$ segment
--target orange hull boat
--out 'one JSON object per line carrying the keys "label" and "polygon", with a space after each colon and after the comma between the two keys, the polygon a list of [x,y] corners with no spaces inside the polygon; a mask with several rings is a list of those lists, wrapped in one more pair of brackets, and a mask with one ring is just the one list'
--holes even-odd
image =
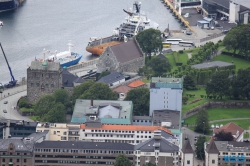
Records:
{"label": "orange hull boat", "polygon": [[86,47],[86,51],[87,51],[93,54],[97,55],[101,55],[104,50],[109,46],[112,46],[117,45],[123,43],[120,41],[109,41],[111,42],[101,44],[94,46],[88,46]]}

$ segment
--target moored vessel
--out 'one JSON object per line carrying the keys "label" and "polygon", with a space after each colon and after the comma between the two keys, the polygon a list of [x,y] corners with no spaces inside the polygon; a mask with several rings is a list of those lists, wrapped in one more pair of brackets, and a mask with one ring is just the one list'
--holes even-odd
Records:
{"label": "moored vessel", "polygon": [[25,0],[0,0],[0,12],[3,12],[15,9],[21,5],[24,1]]}
{"label": "moored vessel", "polygon": [[151,28],[158,29],[159,25],[157,23],[153,22],[149,19],[148,18],[145,12],[141,11],[141,3],[137,1],[133,4],[133,9],[128,10],[128,11],[123,9],[124,12],[127,13],[127,17],[126,17],[124,22],[118,27],[113,30],[113,35],[105,38],[98,38],[94,37],[90,38],[90,40],[87,47],[86,48],[87,51],[93,54],[100,55],[101,55],[104,50],[109,46],[113,46],[125,42],[133,37],[143,30]]}
{"label": "moored vessel", "polygon": [[59,62],[62,67],[68,67],[74,65],[75,65],[81,60],[82,56],[82,54],[77,54],[79,53],[72,52],[72,48],[73,46],[71,42],[71,41],[68,43],[69,49],[70,50],[58,53],[57,52],[56,50],[55,53],[49,53],[51,52],[47,50],[47,52],[44,48],[44,54],[48,53],[48,54],[52,54],[51,55],[46,58],[44,58],[50,62]]}

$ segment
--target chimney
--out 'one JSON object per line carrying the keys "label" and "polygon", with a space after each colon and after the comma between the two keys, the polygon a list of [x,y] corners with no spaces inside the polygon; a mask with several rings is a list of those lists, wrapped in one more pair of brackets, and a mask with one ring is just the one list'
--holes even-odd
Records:
{"label": "chimney", "polygon": [[90,106],[93,106],[93,98],[91,98],[90,102]]}

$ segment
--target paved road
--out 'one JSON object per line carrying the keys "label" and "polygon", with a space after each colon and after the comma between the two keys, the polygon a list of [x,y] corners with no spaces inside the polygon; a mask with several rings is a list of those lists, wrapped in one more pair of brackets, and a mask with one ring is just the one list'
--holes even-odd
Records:
{"label": "paved road", "polygon": [[[24,86],[18,86],[14,88],[5,89],[1,95],[0,102],[0,116],[1,118],[12,119],[18,120],[33,121],[27,117],[23,116],[20,115],[14,107],[16,107],[17,103],[21,96],[27,96],[26,85],[22,85]],[[6,113],[3,112],[4,109],[8,112]],[[5,101],[9,102],[6,104],[4,104]]]}

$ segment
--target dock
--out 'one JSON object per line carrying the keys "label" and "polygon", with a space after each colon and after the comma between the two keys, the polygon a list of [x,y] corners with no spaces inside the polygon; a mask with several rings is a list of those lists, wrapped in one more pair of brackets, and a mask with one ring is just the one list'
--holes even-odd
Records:
{"label": "dock", "polygon": [[189,24],[189,22],[184,19],[174,7],[170,1],[168,0],[163,0],[163,1],[167,6],[173,13],[173,16],[174,14],[177,18],[178,19],[182,22],[180,23],[183,23],[191,32],[195,33],[195,32],[191,27]]}

